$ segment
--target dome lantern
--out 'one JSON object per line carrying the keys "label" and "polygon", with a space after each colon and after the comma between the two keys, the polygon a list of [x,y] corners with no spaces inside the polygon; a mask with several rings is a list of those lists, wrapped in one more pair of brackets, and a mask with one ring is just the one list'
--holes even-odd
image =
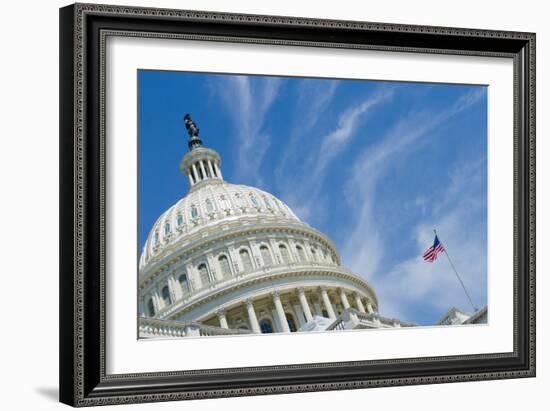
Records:
{"label": "dome lantern", "polygon": [[218,183],[223,181],[223,178],[220,167],[221,163],[221,157],[217,152],[211,149],[203,147],[203,143],[199,136],[199,129],[189,114],[184,115],[185,126],[189,135],[188,145],[189,151],[182,159],[180,163],[180,169],[183,174],[188,177],[189,184],[192,189],[200,183]]}

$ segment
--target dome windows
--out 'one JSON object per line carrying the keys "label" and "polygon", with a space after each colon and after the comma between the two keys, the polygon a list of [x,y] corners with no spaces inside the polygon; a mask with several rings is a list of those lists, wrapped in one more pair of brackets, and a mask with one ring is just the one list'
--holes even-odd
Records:
{"label": "dome windows", "polygon": [[310,251],[312,256],[312,260],[315,261],[317,261],[317,256],[315,248],[311,248]]}
{"label": "dome windows", "polygon": [[251,202],[254,207],[258,208],[260,205],[256,196],[252,193],[250,193],[249,196]]}
{"label": "dome windows", "polygon": [[268,198],[264,196],[264,201],[266,206],[268,210],[273,210],[273,206],[271,202]]}
{"label": "dome windows", "polygon": [[193,219],[197,219],[199,216],[199,211],[196,205],[193,204],[191,207],[191,218]]}
{"label": "dome windows", "polygon": [[298,256],[298,258],[300,262],[305,262],[306,260],[306,258],[305,253],[302,247],[298,245],[297,247],[296,245],[296,249]]}
{"label": "dome windows", "polygon": [[158,231],[155,231],[154,236],[154,245],[157,246],[158,246],[159,242],[159,235]]}
{"label": "dome windows", "polygon": [[288,250],[286,246],[282,244],[280,244],[279,247],[279,251],[282,258],[283,265],[284,264],[289,264],[290,262],[290,256]]}
{"label": "dome windows", "polygon": [[212,213],[215,211],[214,205],[211,199],[209,198],[208,198],[205,203],[206,205],[206,209],[207,213],[211,214]]}
{"label": "dome windows", "polygon": [[249,252],[245,249],[240,249],[239,254],[243,268],[243,271],[246,272],[250,271],[253,269],[252,262]]}
{"label": "dome windows", "polygon": [[171,305],[172,301],[171,300],[170,292],[168,287],[167,285],[163,287],[161,292],[164,303],[167,306]]}
{"label": "dome windows", "polygon": [[183,293],[185,294],[189,292],[189,286],[187,277],[188,276],[184,273],[179,276],[178,281],[182,290]]}
{"label": "dome windows", "polygon": [[164,235],[167,236],[169,235],[171,231],[171,227],[169,222],[166,222],[164,226]]}
{"label": "dome windows", "polygon": [[199,273],[199,277],[202,285],[204,287],[208,285],[211,281],[210,280],[209,272],[207,266],[203,263],[199,265],[197,269]]}
{"label": "dome windows", "polygon": [[179,227],[183,226],[184,222],[184,218],[182,214],[180,213],[178,213],[176,219],[176,223],[178,228]]}
{"label": "dome windows", "polygon": [[269,266],[273,265],[273,262],[269,248],[265,245],[262,245],[260,248],[260,253],[265,266]]}
{"label": "dome windows", "polygon": [[225,255],[221,255],[218,259],[218,260],[223,278],[230,277],[231,275],[231,270],[228,257]]}

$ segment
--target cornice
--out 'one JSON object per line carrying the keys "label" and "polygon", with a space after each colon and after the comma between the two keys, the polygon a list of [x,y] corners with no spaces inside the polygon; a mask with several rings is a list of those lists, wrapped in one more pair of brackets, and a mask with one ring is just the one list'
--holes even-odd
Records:
{"label": "cornice", "polygon": [[339,265],[341,260],[338,250],[329,238],[319,231],[303,223],[283,222],[267,222],[261,218],[254,218],[247,221],[241,219],[224,223],[233,227],[225,229],[221,224],[213,227],[209,227],[208,232],[200,231],[186,238],[181,238],[166,248],[165,257],[152,262],[140,271],[139,286],[140,290],[145,287],[165,270],[187,258],[203,250],[205,251],[223,242],[228,242],[245,237],[260,234],[297,234],[317,241],[334,253]]}
{"label": "cornice", "polygon": [[372,286],[352,272],[342,267],[318,266],[320,267],[309,267],[305,269],[298,268],[268,273],[263,272],[256,275],[248,276],[243,277],[241,281],[214,289],[205,290],[202,296],[200,291],[194,295],[190,295],[188,300],[182,300],[177,304],[157,313],[159,318],[163,318],[174,319],[196,308],[237,290],[244,289],[259,284],[275,280],[287,278],[307,276],[320,276],[329,277],[336,279],[347,280],[359,288],[365,290],[364,294],[378,307],[378,300],[375,292]]}

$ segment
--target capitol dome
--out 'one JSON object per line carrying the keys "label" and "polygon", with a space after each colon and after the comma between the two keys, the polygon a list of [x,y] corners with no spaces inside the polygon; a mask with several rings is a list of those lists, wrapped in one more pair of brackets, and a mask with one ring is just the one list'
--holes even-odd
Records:
{"label": "capitol dome", "polygon": [[189,135],[189,151],[180,162],[180,170],[189,180],[190,192],[160,216],[151,229],[142,251],[139,263],[139,303],[140,319],[139,334],[142,338],[285,332],[359,328],[375,328],[408,325],[378,315],[378,302],[375,292],[365,280],[342,265],[336,246],[324,234],[301,221],[285,203],[271,194],[257,188],[225,182],[221,171],[221,158],[216,151],[203,147],[195,123],[186,115],[186,125]]}
{"label": "capitol dome", "polygon": [[158,218],[150,232],[143,249],[140,261],[140,269],[170,253],[179,244],[179,240],[187,238],[200,231],[217,226],[226,226],[231,222],[261,220],[274,224],[281,223],[301,222],[286,204],[272,195],[257,188],[241,185],[230,184],[219,180],[213,180],[193,188],[189,194],[181,199]]}

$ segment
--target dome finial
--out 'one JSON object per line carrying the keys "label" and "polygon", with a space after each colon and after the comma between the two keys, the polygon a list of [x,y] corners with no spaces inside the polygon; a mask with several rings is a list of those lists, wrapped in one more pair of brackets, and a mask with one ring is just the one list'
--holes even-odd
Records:
{"label": "dome finial", "polygon": [[202,142],[198,136],[200,131],[196,124],[192,119],[188,112],[184,117],[185,126],[189,135],[188,147],[190,151],[194,150],[194,149],[202,146]]}

